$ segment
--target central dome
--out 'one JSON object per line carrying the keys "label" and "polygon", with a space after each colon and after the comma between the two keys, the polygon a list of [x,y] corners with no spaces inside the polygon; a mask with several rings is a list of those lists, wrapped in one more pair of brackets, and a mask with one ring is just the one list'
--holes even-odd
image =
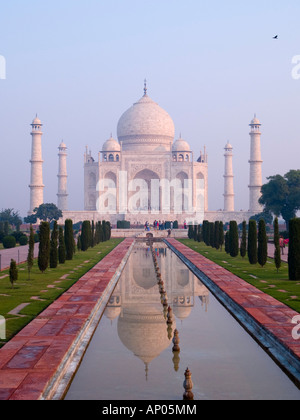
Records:
{"label": "central dome", "polygon": [[123,150],[143,150],[150,151],[161,150],[161,145],[170,152],[175,134],[175,130],[173,121],[167,112],[164,110],[145,93],[145,95],[122,115],[118,123],[117,132],[119,142],[122,142]]}

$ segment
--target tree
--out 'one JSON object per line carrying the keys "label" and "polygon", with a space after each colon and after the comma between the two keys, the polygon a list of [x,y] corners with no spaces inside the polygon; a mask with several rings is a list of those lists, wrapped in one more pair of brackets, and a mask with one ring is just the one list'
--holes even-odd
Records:
{"label": "tree", "polygon": [[250,264],[256,264],[257,262],[257,224],[255,220],[249,220],[248,239],[248,257]]}
{"label": "tree", "polygon": [[49,264],[50,250],[50,224],[47,222],[41,222],[40,227],[40,238],[39,247],[38,262],[38,266],[40,270],[43,274],[47,268]]}
{"label": "tree", "polygon": [[243,221],[242,226],[242,235],[240,249],[240,254],[243,259],[246,255],[247,249],[247,226],[246,221]]}
{"label": "tree", "polygon": [[224,226],[222,221],[220,221],[219,224],[219,241],[220,249],[222,252],[222,248],[224,243]]}
{"label": "tree", "polygon": [[229,242],[229,231],[226,231],[225,236],[225,251],[228,255],[230,253]]}
{"label": "tree", "polygon": [[6,249],[14,248],[16,245],[16,240],[14,236],[10,235],[9,236],[5,236],[3,239],[3,247]]}
{"label": "tree", "polygon": [[38,207],[33,210],[33,215],[24,218],[25,223],[35,223],[38,219],[42,221],[47,221],[51,223],[51,221],[60,219],[62,216],[62,211],[58,209],[56,205],[52,203],[44,203],[46,204],[42,204]]}
{"label": "tree", "polygon": [[209,224],[208,220],[204,220],[203,223],[203,240],[206,245],[209,246],[210,242],[209,241],[210,237],[209,239]]}
{"label": "tree", "polygon": [[278,217],[281,215],[285,221],[288,229],[288,224],[289,220],[296,217],[296,213],[300,208],[300,170],[291,170],[283,176],[279,175],[272,176],[268,178],[268,182],[262,186],[261,192],[262,194],[258,202],[263,205],[265,210],[269,211]]}
{"label": "tree", "polygon": [[235,221],[230,221],[229,238],[229,246],[230,254],[233,258],[234,257],[238,256],[239,250],[239,246],[238,229],[237,222]]}
{"label": "tree", "polygon": [[258,236],[258,262],[261,266],[262,267],[266,264],[267,260],[267,243],[266,226],[265,221],[264,219],[260,219],[259,223]]}
{"label": "tree", "polygon": [[288,257],[289,279],[292,280],[300,280],[300,218],[294,218],[289,221],[289,246]]}
{"label": "tree", "polygon": [[273,222],[273,218],[272,213],[268,210],[264,210],[264,211],[255,215],[250,217],[250,220],[254,220],[258,223],[262,218],[264,220],[266,224],[271,224]]}
{"label": "tree", "polygon": [[73,223],[71,219],[67,219],[65,222],[65,230],[64,235],[65,239],[66,259],[67,260],[71,260],[73,259],[74,251],[75,251],[74,246],[74,240],[73,227]]}
{"label": "tree", "polygon": [[9,272],[10,281],[13,289],[15,281],[17,281],[18,277],[18,271],[16,261],[13,259],[11,259],[10,267]]}
{"label": "tree", "polygon": [[278,274],[279,269],[281,266],[281,258],[280,243],[279,226],[278,222],[278,218],[276,217],[274,221],[274,244],[275,248],[274,255],[274,260],[277,271]]}
{"label": "tree", "polygon": [[51,236],[50,247],[50,268],[56,268],[58,264],[58,232],[57,221],[55,221],[54,224]]}
{"label": "tree", "polygon": [[89,248],[90,244],[90,234],[91,228],[90,221],[84,221],[82,225],[81,242],[81,246],[82,246],[81,250],[84,251],[85,251]]}
{"label": "tree", "polygon": [[18,231],[21,224],[22,224],[22,220],[20,216],[18,211],[14,211],[14,209],[10,208],[6,208],[8,209],[2,209],[2,211],[0,213],[0,222],[7,222],[8,226],[9,225],[15,226],[17,231]]}
{"label": "tree", "polygon": [[94,247],[96,243],[95,242],[95,227],[94,220],[92,221],[91,230],[91,247]]}
{"label": "tree", "polygon": [[78,235],[77,242],[77,247],[78,251],[81,251],[82,246],[81,241],[81,237],[82,236]]}
{"label": "tree", "polygon": [[215,247],[214,241],[215,237],[214,232],[214,227],[215,227],[213,222],[209,222],[209,243],[211,247]]}
{"label": "tree", "polygon": [[58,259],[60,264],[64,264],[66,260],[66,252],[64,235],[64,231],[62,226],[60,226],[59,229],[59,238],[58,255]]}
{"label": "tree", "polygon": [[191,239],[193,238],[193,225],[189,225],[188,230],[188,238]]}
{"label": "tree", "polygon": [[35,244],[34,237],[34,233],[32,223],[30,226],[30,231],[29,242],[27,260],[28,278],[30,280],[31,269],[32,269],[34,262],[34,250]]}
{"label": "tree", "polygon": [[219,237],[219,221],[215,221],[214,226],[214,247],[218,250],[220,248]]}

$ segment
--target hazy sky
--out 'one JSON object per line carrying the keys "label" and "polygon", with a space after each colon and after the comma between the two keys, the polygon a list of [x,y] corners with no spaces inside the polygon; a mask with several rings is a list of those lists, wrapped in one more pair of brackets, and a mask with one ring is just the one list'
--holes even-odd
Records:
{"label": "hazy sky", "polygon": [[[276,1],[204,0],[44,0],[0,0],[0,55],[6,59],[6,80],[0,80],[0,122],[1,164],[0,209],[9,207],[19,210],[21,216],[25,216],[29,208],[30,158],[31,146],[30,125],[36,113],[43,122],[44,202],[57,202],[58,145],[63,139],[68,148],[68,173],[69,210],[83,210],[83,154],[87,144],[95,157],[110,133],[116,138],[117,123],[121,115],[142,96],[144,79],[148,78],[148,95],[171,115],[175,125],[177,139],[180,133],[190,144],[197,160],[200,151],[206,144],[209,161],[209,210],[223,209],[224,147],[228,139],[234,148],[235,200],[237,210],[248,210],[249,157],[250,147],[249,124],[255,112],[262,123],[262,135],[263,183],[268,176],[300,168],[300,79],[292,78],[292,58],[300,54],[300,0]],[[271,39],[278,33],[279,40]]]}

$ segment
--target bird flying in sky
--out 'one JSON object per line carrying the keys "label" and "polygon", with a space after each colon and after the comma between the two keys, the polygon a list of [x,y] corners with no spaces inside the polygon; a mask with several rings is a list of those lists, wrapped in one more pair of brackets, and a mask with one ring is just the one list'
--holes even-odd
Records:
{"label": "bird flying in sky", "polygon": [[272,38],[274,39],[278,39],[278,35],[276,35]]}

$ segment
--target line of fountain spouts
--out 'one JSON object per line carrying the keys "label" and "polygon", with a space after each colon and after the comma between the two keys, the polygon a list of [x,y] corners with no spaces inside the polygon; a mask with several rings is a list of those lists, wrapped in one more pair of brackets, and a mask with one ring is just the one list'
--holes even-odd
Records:
{"label": "line of fountain spouts", "polygon": [[[165,289],[156,255],[155,249],[153,247],[153,241],[150,242],[150,247],[153,259],[157,280],[161,297],[161,303],[163,307],[164,318],[166,319],[168,336],[169,340],[172,338],[172,327],[174,319],[173,312],[171,307],[168,303],[167,293]],[[175,328],[172,343],[173,341],[172,353],[173,351],[173,358],[174,368],[178,372],[180,359],[179,355],[181,350],[179,344],[180,343],[179,332]],[[187,368],[185,372],[185,379],[183,385],[185,391],[183,395],[183,400],[193,400],[194,396],[192,392],[193,384],[191,377],[191,371]]]}

